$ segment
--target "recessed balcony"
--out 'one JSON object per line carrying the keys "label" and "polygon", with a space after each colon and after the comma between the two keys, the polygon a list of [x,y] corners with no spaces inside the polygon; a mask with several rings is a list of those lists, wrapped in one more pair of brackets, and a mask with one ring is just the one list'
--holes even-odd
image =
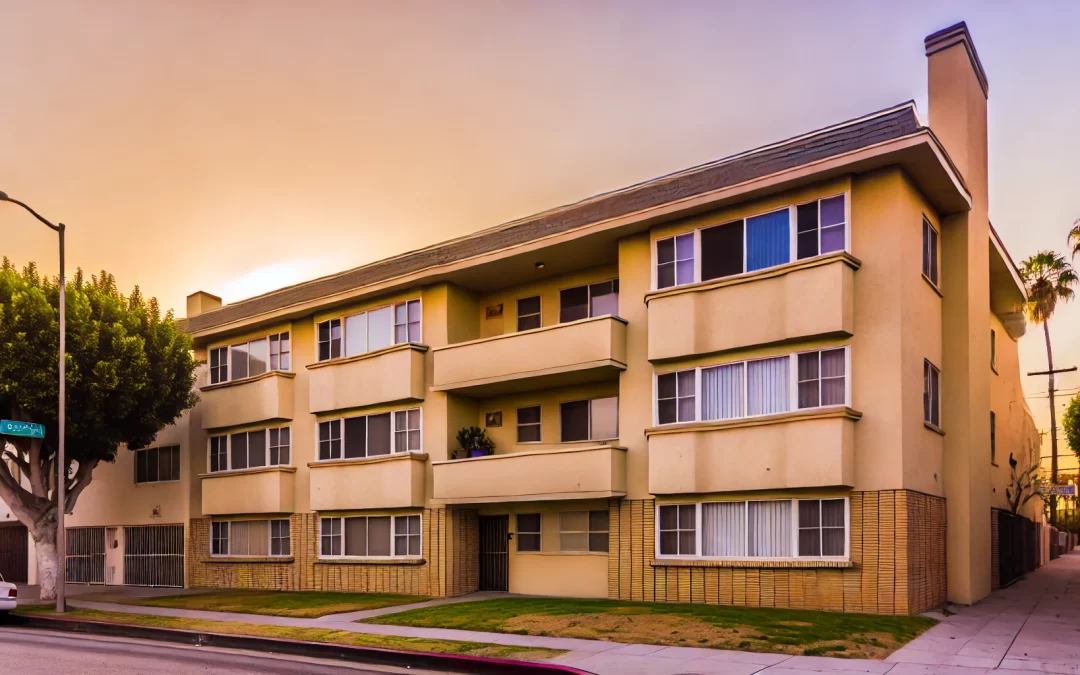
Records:
{"label": "recessed balcony", "polygon": [[250,469],[202,474],[202,511],[206,515],[272,514],[292,513],[294,509],[294,499],[295,467],[273,466]]}
{"label": "recessed balcony", "polygon": [[313,462],[308,464],[310,471],[310,500],[312,511],[336,511],[362,509],[423,507],[425,503],[425,468],[428,455],[420,453],[401,453],[365,458]]}
{"label": "recessed balcony", "polygon": [[425,393],[425,353],[428,348],[422,344],[402,344],[356,356],[325,361],[309,365],[309,412],[317,413],[411,400],[423,400]]}
{"label": "recessed balcony", "polygon": [[214,429],[275,420],[291,420],[293,416],[294,372],[271,371],[254,377],[204,386],[201,390],[202,404],[202,429]]}
{"label": "recessed balcony", "polygon": [[829,487],[853,487],[855,474],[855,424],[862,414],[848,408],[825,408],[817,410],[721,421],[667,425],[646,430],[649,452],[649,492],[653,494],[677,494]]}
{"label": "recessed balcony", "polygon": [[653,361],[709,354],[769,344],[775,344],[818,337],[839,337],[852,335],[854,331],[854,273],[862,264],[848,253],[837,253],[757,272],[658,291],[645,296],[648,309],[648,358]]}
{"label": "recessed balcony", "polygon": [[605,380],[613,377],[626,368],[626,321],[616,316],[602,316],[446,346],[434,350],[434,391],[450,391],[467,396],[482,397]]}
{"label": "recessed balcony", "polygon": [[556,450],[498,454],[466,459],[433,462],[434,482],[434,500],[441,503],[453,504],[602,498],[624,496],[626,492],[626,448],[592,444],[581,447],[569,447]]}

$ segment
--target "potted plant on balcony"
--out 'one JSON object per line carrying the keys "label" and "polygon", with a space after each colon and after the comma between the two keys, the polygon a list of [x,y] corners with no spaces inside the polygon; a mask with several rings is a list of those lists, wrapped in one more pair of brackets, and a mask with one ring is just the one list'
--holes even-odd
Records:
{"label": "potted plant on balcony", "polygon": [[495,444],[488,436],[485,430],[475,426],[462,428],[457,435],[457,439],[464,457],[479,457],[493,454]]}

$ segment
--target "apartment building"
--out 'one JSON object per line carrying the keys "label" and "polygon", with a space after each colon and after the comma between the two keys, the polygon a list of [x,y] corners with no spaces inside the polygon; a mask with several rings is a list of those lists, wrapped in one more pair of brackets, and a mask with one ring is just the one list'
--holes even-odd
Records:
{"label": "apartment building", "polygon": [[[967,28],[960,24],[926,38],[929,73],[929,126],[909,103],[434,246],[231,304],[202,291],[189,297],[185,325],[206,365],[200,376],[201,404],[151,450],[125,454],[115,467],[102,467],[74,513],[72,526],[114,528],[99,547],[124,569],[111,582],[126,583],[129,564],[148,564],[117,542],[128,527],[180,527],[185,585],[395,592],[447,597],[481,589],[545,595],[786,607],[881,613],[917,613],[945,602],[973,603],[991,591],[994,509],[1005,508],[1010,455],[1023,464],[1039,457],[1039,439],[1020,388],[1016,341],[1024,334],[1023,283],[989,220],[987,204],[987,81]],[[457,433],[466,427],[484,428],[495,451],[458,447]],[[169,556],[176,531],[159,529],[144,555]]]}

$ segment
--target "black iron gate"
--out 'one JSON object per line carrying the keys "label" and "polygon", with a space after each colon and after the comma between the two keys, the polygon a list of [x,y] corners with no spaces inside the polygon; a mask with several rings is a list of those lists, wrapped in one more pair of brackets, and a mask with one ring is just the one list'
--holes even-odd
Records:
{"label": "black iron gate", "polygon": [[1034,570],[1037,566],[1038,542],[1037,525],[1028,519],[1002,510],[997,510],[998,528],[999,576],[1000,586],[1004,587],[1014,582],[1026,573]]}
{"label": "black iron gate", "polygon": [[124,552],[123,581],[125,585],[167,587],[184,587],[184,529],[183,525],[124,527]]}
{"label": "black iron gate", "polygon": [[509,515],[499,516],[480,516],[479,521],[479,548],[480,564],[479,587],[480,591],[507,591],[508,589]]}
{"label": "black iron gate", "polygon": [[24,525],[18,524],[0,526],[0,577],[9,582],[26,583],[28,579],[28,530]]}

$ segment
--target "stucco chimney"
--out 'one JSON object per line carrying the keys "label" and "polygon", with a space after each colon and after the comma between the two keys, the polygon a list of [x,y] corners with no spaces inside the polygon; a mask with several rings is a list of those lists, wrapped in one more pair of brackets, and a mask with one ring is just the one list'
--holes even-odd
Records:
{"label": "stucco chimney", "polygon": [[188,295],[187,298],[187,319],[214,309],[221,307],[222,301],[220,297],[201,291]]}

